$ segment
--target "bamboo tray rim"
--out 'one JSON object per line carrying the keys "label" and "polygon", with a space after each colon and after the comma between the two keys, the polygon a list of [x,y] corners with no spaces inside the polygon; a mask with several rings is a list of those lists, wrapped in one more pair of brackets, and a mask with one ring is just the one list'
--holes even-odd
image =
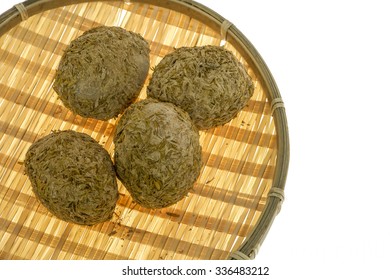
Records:
{"label": "bamboo tray rim", "polygon": [[[234,252],[230,254],[229,259],[235,260],[254,259],[270,228],[275,218],[280,211],[284,198],[284,192],[288,170],[289,158],[289,141],[287,119],[284,104],[275,81],[271,73],[266,64],[256,49],[234,24],[207,7],[195,1],[187,0],[132,0],[123,2],[142,3],[158,6],[186,14],[190,15],[215,31],[220,33],[222,37],[236,48],[241,53],[251,66],[266,88],[266,93],[271,105],[271,114],[274,119],[277,138],[277,155],[275,171],[272,187],[268,194],[266,205],[262,213],[253,230],[241,246]],[[87,1],[85,0],[27,0],[16,5],[0,15],[0,37],[15,26],[21,22],[36,14],[52,9],[68,5],[92,2],[122,2],[124,1],[96,0]]]}

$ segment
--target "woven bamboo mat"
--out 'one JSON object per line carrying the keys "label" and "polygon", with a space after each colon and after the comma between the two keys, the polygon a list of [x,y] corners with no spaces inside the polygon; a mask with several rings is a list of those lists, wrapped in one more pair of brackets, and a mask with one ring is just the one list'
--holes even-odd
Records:
{"label": "woven bamboo mat", "polygon": [[[90,28],[101,25],[119,26],[141,34],[151,45],[151,66],[155,65],[168,53],[181,46],[220,45],[224,39],[218,31],[182,12],[143,3],[117,1],[103,2],[93,2],[73,4],[40,12],[27,18],[0,37],[0,253],[0,259],[226,259],[248,239],[262,215],[267,203],[269,191],[273,185],[278,156],[278,136],[274,118],[271,114],[271,102],[262,77],[228,40],[225,47],[233,52],[246,67],[255,84],[254,96],[243,110],[229,124],[200,133],[204,166],[194,188],[187,197],[171,207],[158,210],[151,210],[143,208],[133,202],[130,195],[118,181],[120,196],[112,220],[91,227],[67,223],[53,216],[35,198],[29,181],[23,170],[23,161],[27,150],[33,142],[55,130],[71,129],[89,134],[113,155],[113,131],[118,120],[102,121],[83,118],[74,114],[64,107],[52,88],[53,77],[64,49],[71,41]],[[140,100],[146,97],[145,89],[151,74],[152,69],[141,93]]]}

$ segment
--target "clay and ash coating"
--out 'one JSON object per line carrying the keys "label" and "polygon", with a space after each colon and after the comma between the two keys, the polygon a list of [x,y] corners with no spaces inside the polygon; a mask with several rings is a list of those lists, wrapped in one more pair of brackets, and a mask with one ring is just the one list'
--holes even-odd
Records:
{"label": "clay and ash coating", "polygon": [[98,26],[85,32],[79,37],[72,41],[65,50],[55,75],[53,87],[66,107],[72,111],[84,117],[89,117],[103,120],[107,120],[117,116],[125,110],[138,96],[147,76],[150,64],[149,59],[150,48],[147,41],[140,35],[119,27]]}
{"label": "clay and ash coating", "polygon": [[183,47],[176,49],[171,53],[165,56],[155,68],[148,86],[147,91],[148,96],[163,101],[173,103],[189,113],[194,122],[199,129],[206,129],[225,124],[235,117],[240,110],[245,106],[253,94],[254,90],[253,82],[243,66],[230,51],[218,46],[202,46],[200,47]]}
{"label": "clay and ash coating", "polygon": [[130,106],[119,120],[114,137],[115,151],[114,161],[118,177],[129,191],[134,201],[147,208],[162,208],[174,204],[183,198],[193,186],[200,172],[201,166],[201,147],[199,143],[199,133],[186,112],[171,103],[159,102],[152,99],[146,99]]}
{"label": "clay and ash coating", "polygon": [[118,197],[118,190],[115,171],[112,161],[107,151],[92,138],[86,134],[69,130],[53,132],[32,144],[26,154],[25,165],[25,171],[31,182],[33,191],[39,200],[52,214],[65,221],[86,225],[91,225],[109,220],[112,216]]}

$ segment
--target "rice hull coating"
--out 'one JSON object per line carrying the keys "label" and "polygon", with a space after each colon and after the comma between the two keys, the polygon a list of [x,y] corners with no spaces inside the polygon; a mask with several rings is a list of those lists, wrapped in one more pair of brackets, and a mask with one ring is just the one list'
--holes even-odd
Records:
{"label": "rice hull coating", "polygon": [[108,220],[112,217],[118,196],[118,190],[114,166],[107,151],[88,135],[68,130],[54,132],[32,144],[26,155],[25,166],[26,173],[31,181],[33,191],[42,204],[53,214],[59,218],[68,222],[85,225],[91,225]]}
{"label": "rice hull coating", "polygon": [[215,46],[204,46],[200,47],[182,47],[167,55],[162,59],[160,63],[156,66],[147,89],[148,96],[166,102],[171,102],[188,112],[196,125],[200,129],[208,129],[216,126],[225,124],[235,117],[240,110],[245,106],[253,94],[254,89],[252,81],[243,66],[231,52],[221,47]]}
{"label": "rice hull coating", "polygon": [[56,73],[53,87],[66,107],[72,111],[84,117],[89,117],[103,120],[107,120],[117,116],[121,113],[138,97],[147,76],[149,68],[149,56],[150,50],[147,41],[140,35],[118,27],[112,27],[100,26],[87,31],[75,40],[66,48]]}
{"label": "rice hull coating", "polygon": [[199,132],[186,112],[170,103],[165,103],[150,99],[146,99],[129,107],[119,121],[114,137],[115,151],[114,161],[118,177],[131,194],[134,201],[144,207],[153,209],[167,207],[181,200],[193,186],[200,172],[201,166],[201,147],[199,143]]}

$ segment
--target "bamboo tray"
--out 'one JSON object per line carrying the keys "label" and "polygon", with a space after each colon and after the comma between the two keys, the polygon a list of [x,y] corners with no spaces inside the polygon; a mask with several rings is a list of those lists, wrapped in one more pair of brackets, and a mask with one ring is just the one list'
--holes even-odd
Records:
{"label": "bamboo tray", "polygon": [[[256,254],[281,206],[287,173],[289,157],[288,130],[284,106],[275,82],[265,63],[252,45],[235,26],[215,12],[194,1],[160,0],[126,1],[29,0],[13,7],[0,16],[0,236],[0,259],[253,259]],[[151,66],[155,66],[166,54],[181,46],[210,45],[222,45],[234,53],[247,69],[255,84],[255,93],[245,108],[227,125],[200,132],[204,166],[194,188],[187,197],[171,207],[158,210],[148,210],[134,203],[125,188],[119,183],[120,196],[113,219],[94,226],[81,226],[61,221],[49,213],[35,198],[29,181],[23,170],[23,162],[26,151],[33,142],[55,130],[71,129],[89,134],[113,155],[113,133],[117,120],[103,121],[83,118],[74,114],[65,108],[52,88],[53,77],[64,49],[70,42],[87,30],[98,25],[119,26],[141,34],[151,45]],[[146,97],[145,89],[153,70],[149,70],[149,76],[141,93],[140,100]]]}

